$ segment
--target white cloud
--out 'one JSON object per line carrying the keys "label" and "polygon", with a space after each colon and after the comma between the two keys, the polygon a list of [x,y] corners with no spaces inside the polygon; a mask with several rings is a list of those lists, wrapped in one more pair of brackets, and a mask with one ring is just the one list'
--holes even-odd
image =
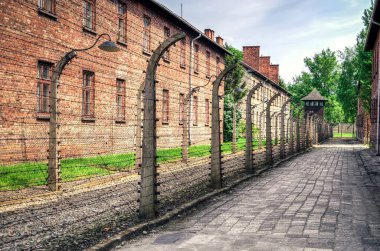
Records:
{"label": "white cloud", "polygon": [[[197,0],[182,0],[184,7],[184,17],[200,29],[211,28],[219,35],[225,38],[228,43],[240,49],[244,45],[261,45],[261,54],[271,56],[272,62],[280,64],[280,73],[288,82],[295,75],[300,73],[304,69],[303,58],[312,56],[326,47],[335,50],[342,49],[347,46],[352,46],[355,42],[356,35],[362,27],[361,18],[364,9],[370,5],[370,0],[253,0],[227,1],[209,0],[205,6],[205,1]],[[158,0],[177,13],[180,9],[180,1],[172,0]]]}

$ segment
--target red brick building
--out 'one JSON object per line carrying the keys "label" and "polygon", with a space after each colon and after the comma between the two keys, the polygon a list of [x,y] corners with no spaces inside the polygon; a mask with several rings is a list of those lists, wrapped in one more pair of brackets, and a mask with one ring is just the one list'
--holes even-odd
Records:
{"label": "red brick building", "polygon": [[[181,146],[182,122],[185,116],[183,106],[185,98],[191,87],[204,86],[193,98],[191,105],[191,116],[190,131],[193,144],[203,144],[210,136],[210,115],[211,87],[209,83],[224,67],[224,58],[227,52],[223,45],[223,39],[209,29],[203,33],[156,1],[150,0],[139,1],[135,0],[11,0],[0,2],[0,45],[2,53],[0,57],[0,164],[25,160],[29,161],[46,159],[48,146],[49,102],[48,98],[53,66],[67,52],[74,48],[86,48],[93,44],[99,34],[108,33],[121,49],[118,53],[106,53],[96,48],[80,53],[63,71],[58,89],[59,123],[58,138],[62,157],[82,157],[113,153],[133,153],[135,148],[139,146],[135,136],[139,125],[136,119],[138,111],[138,93],[144,81],[147,62],[155,49],[168,37],[181,31],[186,32],[186,38],[172,47],[161,60],[156,74],[157,84],[157,107],[159,147],[168,147]],[[193,71],[190,71],[190,51],[194,51]],[[193,50],[190,46],[193,39]]]}
{"label": "red brick building", "polygon": [[372,17],[372,21],[370,24],[367,38],[365,48],[365,50],[373,52],[372,80],[372,91],[371,98],[370,117],[371,121],[370,134],[370,147],[375,150],[377,154],[380,154],[379,121],[379,96],[379,65],[380,37],[379,33],[380,21],[380,9],[379,2],[380,1],[376,0],[374,6]]}

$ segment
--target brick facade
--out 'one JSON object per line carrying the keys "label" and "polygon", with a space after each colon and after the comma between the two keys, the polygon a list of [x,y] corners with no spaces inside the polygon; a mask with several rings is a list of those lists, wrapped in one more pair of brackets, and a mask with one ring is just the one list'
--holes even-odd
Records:
{"label": "brick facade", "polygon": [[260,56],[260,46],[243,46],[243,61],[252,68],[256,70],[272,81],[277,84],[279,83],[279,65],[275,64],[271,64],[271,62],[270,57],[266,56]]}
{"label": "brick facade", "polygon": [[[190,40],[198,36],[199,31],[188,25],[179,17],[159,6],[153,1],[127,1],[126,6],[122,6],[123,1],[114,1],[104,0],[90,1],[94,5],[84,13],[83,0],[60,0],[56,2],[54,12],[40,7],[37,0],[13,0],[0,3],[0,19],[2,23],[0,41],[2,52],[0,67],[1,88],[0,93],[0,148],[1,154],[0,163],[46,159],[48,140],[48,114],[37,111],[39,102],[44,106],[44,89],[40,82],[45,81],[38,74],[38,66],[45,63],[53,65],[71,48],[85,48],[93,44],[98,35],[107,32],[122,50],[116,53],[106,53],[95,47],[85,52],[78,52],[78,56],[64,70],[60,79],[59,94],[59,138],[62,157],[83,157],[102,154],[133,152],[137,144],[135,134],[138,125],[136,119],[138,90],[143,84],[148,60],[153,52],[166,37],[183,30],[187,34],[183,48],[178,42],[161,60],[156,74],[157,84],[156,88],[159,147],[177,147],[181,145],[182,129],[180,118],[180,95],[189,93],[189,64]],[[199,71],[192,74],[192,86],[205,86],[224,66],[223,58],[227,52],[222,46],[222,38],[218,39],[219,45],[204,35],[194,43],[199,47]],[[211,84],[196,93],[197,98],[198,124],[191,123],[192,143],[201,144],[210,136],[206,100],[211,100]],[[86,82],[84,73],[89,73],[92,77]],[[116,84],[121,81],[126,84],[123,88]],[[168,99],[163,103],[164,89]],[[206,56],[209,52],[210,58],[208,66]],[[120,88],[124,95],[118,95]],[[162,118],[163,114],[167,115],[167,119]],[[126,113],[120,117],[120,111]],[[92,84],[85,88],[87,82]]]}

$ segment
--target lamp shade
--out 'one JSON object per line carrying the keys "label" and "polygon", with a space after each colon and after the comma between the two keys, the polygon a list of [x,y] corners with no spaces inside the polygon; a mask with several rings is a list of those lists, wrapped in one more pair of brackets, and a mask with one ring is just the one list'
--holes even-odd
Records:
{"label": "lamp shade", "polygon": [[102,43],[98,48],[104,51],[109,52],[116,52],[120,50],[114,42],[110,41],[106,41]]}

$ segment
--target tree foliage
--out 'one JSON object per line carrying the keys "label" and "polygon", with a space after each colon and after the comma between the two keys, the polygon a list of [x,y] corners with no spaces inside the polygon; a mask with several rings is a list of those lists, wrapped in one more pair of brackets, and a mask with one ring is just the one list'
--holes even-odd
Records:
{"label": "tree foliage", "polygon": [[[244,70],[240,63],[243,58],[243,52],[231,46],[227,45],[226,44],[226,48],[231,52],[231,55],[226,56],[225,61],[226,68],[230,66],[230,65],[237,64],[237,66],[232,72],[227,75],[225,79],[224,94],[224,118],[223,122],[224,130],[223,129],[224,137],[224,141],[232,141],[233,119],[233,107],[237,105],[247,94],[247,84],[242,81],[244,74]],[[237,121],[241,120],[241,112],[237,109]]]}
{"label": "tree foliage", "polygon": [[[325,116],[326,120],[333,123],[340,122],[347,122],[354,123],[357,111],[357,101],[359,97],[363,102],[364,108],[369,112],[371,93],[371,76],[372,52],[365,52],[364,49],[368,29],[372,14],[373,3],[370,8],[365,10],[362,17],[364,27],[357,36],[357,40],[356,44],[341,51],[334,52],[329,49],[322,50],[322,52],[316,54],[311,58],[305,58],[304,61],[307,71],[303,72],[299,75],[293,78],[293,82],[289,85],[288,90],[294,95],[294,103],[299,103],[301,98],[307,95],[313,88],[317,88],[323,96],[328,99],[325,109]],[[359,82],[361,87],[358,93],[358,86]]]}

